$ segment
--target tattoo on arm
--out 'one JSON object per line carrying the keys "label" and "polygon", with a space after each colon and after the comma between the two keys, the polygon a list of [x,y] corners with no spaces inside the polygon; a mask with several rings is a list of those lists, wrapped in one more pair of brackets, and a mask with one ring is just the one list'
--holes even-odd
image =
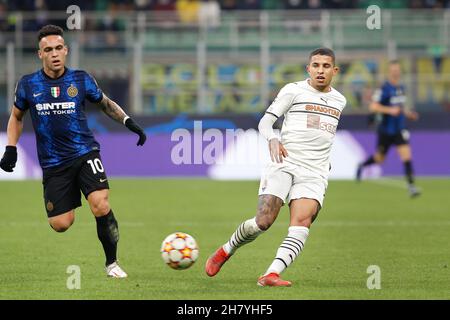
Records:
{"label": "tattoo on arm", "polygon": [[115,102],[109,98],[104,94],[102,99],[100,103],[102,109],[104,113],[114,120],[123,124],[123,121],[126,116],[126,114],[120,106]]}

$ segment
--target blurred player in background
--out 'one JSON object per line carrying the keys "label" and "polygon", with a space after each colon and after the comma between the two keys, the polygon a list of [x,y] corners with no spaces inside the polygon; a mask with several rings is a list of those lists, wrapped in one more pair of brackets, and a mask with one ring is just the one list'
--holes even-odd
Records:
{"label": "blurred player in background", "polygon": [[[283,87],[261,120],[258,127],[262,135],[268,140],[270,154],[272,161],[266,168],[262,175],[259,191],[259,201],[256,216],[242,223],[227,242],[210,257],[206,264],[206,273],[210,276],[216,275],[222,266],[235,252],[241,246],[252,241],[274,223],[283,204],[287,201],[290,211],[290,224],[287,236],[280,246],[272,263],[264,274],[258,279],[257,284],[261,286],[290,286],[291,282],[280,279],[280,275],[296,258],[303,250],[312,224],[323,204],[330,167],[329,157],[341,113],[347,103],[345,97],[331,87],[331,81],[338,72],[333,51],[327,48],[321,48],[313,51],[310,55],[307,68],[310,78],[306,80],[288,84]],[[283,115],[285,116],[281,132],[281,142],[272,127],[276,120]]]}
{"label": "blurred player in background", "polygon": [[391,145],[395,145],[400,158],[403,163],[405,175],[407,180],[409,193],[411,197],[419,196],[420,192],[414,183],[414,177],[412,161],[412,154],[409,142],[409,133],[406,129],[406,118],[415,121],[419,118],[417,112],[407,109],[406,104],[405,88],[401,83],[401,67],[399,61],[390,61],[388,68],[388,80],[374,93],[373,100],[369,107],[371,112],[381,115],[381,120],[378,125],[378,139],[376,152],[365,161],[358,166],[356,176],[357,181],[361,180],[363,168],[370,165],[383,163]]}
{"label": "blurred player in background", "polygon": [[47,25],[38,32],[39,55],[44,67],[32,74],[23,76],[16,86],[15,98],[7,128],[8,145],[0,162],[0,167],[7,172],[12,172],[17,160],[17,144],[22,132],[24,115],[29,109],[35,133],[39,162],[43,171],[44,200],[50,226],[57,232],[64,232],[74,223],[75,209],[81,205],[81,190],[88,202],[91,210],[96,219],[98,237],[103,247],[106,257],[106,272],[108,277],[123,278],[128,276],[117,263],[117,245],[119,238],[118,224],[109,205],[109,186],[104,168],[101,161],[99,144],[95,139],[87,124],[87,118],[85,114],[85,100],[98,104],[108,116],[139,135],[138,145],[144,145],[146,138],[145,132],[114,102],[101,91],[93,77],[84,71],[65,68],[65,62],[68,50],[63,38],[63,31],[59,26]]}

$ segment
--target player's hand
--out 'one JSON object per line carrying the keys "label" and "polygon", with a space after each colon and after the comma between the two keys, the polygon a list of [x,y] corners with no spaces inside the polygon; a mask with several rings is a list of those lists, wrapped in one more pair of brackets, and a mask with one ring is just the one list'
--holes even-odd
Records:
{"label": "player's hand", "polygon": [[145,142],[147,138],[146,139],[146,135],[142,128],[135,122],[130,118],[128,118],[125,122],[125,126],[130,130],[135,133],[139,135],[139,139],[137,143],[137,146],[141,146],[144,145]]}
{"label": "player's hand", "polygon": [[0,166],[4,171],[9,172],[13,172],[13,168],[15,167],[17,160],[17,150],[16,146],[6,146],[6,148],[3,156],[1,160],[0,161]]}
{"label": "player's hand", "polygon": [[419,114],[415,111],[410,110],[409,112],[408,110],[406,114],[404,114],[408,117],[407,118],[413,121],[417,121],[419,118]]}
{"label": "player's hand", "polygon": [[389,108],[390,110],[389,114],[392,116],[396,116],[400,115],[400,114],[402,111],[400,107],[397,106]]}
{"label": "player's hand", "polygon": [[269,141],[269,149],[272,162],[281,163],[283,162],[283,157],[287,157],[288,154],[287,151],[277,138],[274,138]]}

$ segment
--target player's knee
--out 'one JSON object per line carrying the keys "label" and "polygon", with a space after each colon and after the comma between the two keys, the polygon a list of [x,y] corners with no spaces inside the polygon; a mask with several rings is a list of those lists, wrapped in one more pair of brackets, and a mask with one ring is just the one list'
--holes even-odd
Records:
{"label": "player's knee", "polygon": [[264,231],[270,228],[274,221],[269,215],[257,215],[256,219],[256,223],[260,230]]}
{"label": "player's knee", "polygon": [[61,233],[62,233],[68,230],[69,228],[69,226],[64,226],[51,224],[51,226],[56,232]]}
{"label": "player's knee", "polygon": [[108,213],[111,209],[110,208],[109,202],[107,198],[101,198],[91,204],[91,209],[94,215],[97,216],[102,216],[108,214]]}
{"label": "player's knee", "polygon": [[375,154],[374,157],[375,162],[377,163],[381,163],[383,162],[385,158],[384,154]]}
{"label": "player's knee", "polygon": [[92,212],[95,216],[102,216],[107,214],[110,210],[109,199],[109,195],[107,191],[101,190],[100,191],[96,191],[89,194],[87,198]]}
{"label": "player's knee", "polygon": [[259,201],[256,218],[256,222],[259,228],[264,231],[270,228],[276,219],[282,205],[283,205],[283,201],[279,198],[275,196],[269,195],[264,195],[260,196]]}
{"label": "player's knee", "polygon": [[73,223],[73,219],[59,219],[51,221],[50,220],[50,225],[56,232],[61,233],[67,231]]}
{"label": "player's knee", "polygon": [[401,154],[400,156],[400,160],[401,159],[403,163],[408,162],[409,162],[413,159],[412,158],[411,154]]}

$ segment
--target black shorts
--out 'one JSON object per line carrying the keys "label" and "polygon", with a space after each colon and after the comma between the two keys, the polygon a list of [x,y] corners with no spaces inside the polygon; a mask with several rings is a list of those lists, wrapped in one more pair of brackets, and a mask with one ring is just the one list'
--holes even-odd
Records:
{"label": "black shorts", "polygon": [[402,145],[409,144],[409,132],[406,130],[402,130],[402,131],[396,134],[392,135],[390,135],[382,133],[378,133],[378,137],[377,148],[378,152],[379,152],[384,155],[387,154],[388,151],[392,144],[393,145],[397,146]]}
{"label": "black shorts", "polygon": [[107,178],[101,159],[99,151],[93,151],[82,156],[71,163],[51,168],[43,169],[43,181],[45,206],[48,217],[53,217],[64,213],[81,206],[81,196],[80,189],[86,199],[90,193],[97,190],[109,189]]}

